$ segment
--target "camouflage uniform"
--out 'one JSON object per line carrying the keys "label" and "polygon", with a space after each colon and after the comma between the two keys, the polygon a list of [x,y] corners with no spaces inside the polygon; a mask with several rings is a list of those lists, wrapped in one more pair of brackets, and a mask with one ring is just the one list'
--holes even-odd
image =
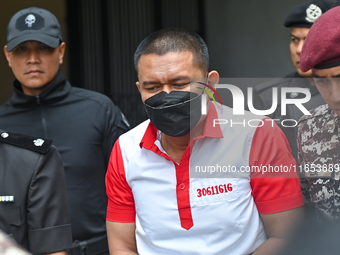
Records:
{"label": "camouflage uniform", "polygon": [[339,179],[340,175],[340,132],[339,117],[326,104],[318,107],[310,111],[312,115],[306,115],[301,118],[299,122],[298,135],[298,155],[301,165],[300,171],[303,172],[306,178],[302,183],[307,183],[307,188],[302,187],[303,192],[306,199],[306,203],[311,202],[314,206],[318,215],[318,220],[329,219],[340,219],[340,183]]}

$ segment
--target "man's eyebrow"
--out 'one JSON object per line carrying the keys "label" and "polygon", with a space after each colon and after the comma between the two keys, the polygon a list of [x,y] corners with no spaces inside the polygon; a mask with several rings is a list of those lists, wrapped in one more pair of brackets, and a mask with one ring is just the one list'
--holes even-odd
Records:
{"label": "man's eyebrow", "polygon": [[[181,75],[182,76],[178,76],[172,79],[169,79],[169,82],[172,83],[183,80],[190,80],[190,77],[189,76]],[[161,84],[157,81],[144,81],[143,84],[143,86],[152,85]]]}
{"label": "man's eyebrow", "polygon": [[[313,78],[327,78],[323,76],[313,75]],[[340,78],[340,74],[336,75],[331,77],[332,78]]]}
{"label": "man's eyebrow", "polygon": [[290,36],[292,39],[292,37],[299,40],[304,40],[307,38],[305,37],[307,36],[301,37],[291,34]]}
{"label": "man's eyebrow", "polygon": [[157,81],[144,81],[143,84],[143,86],[151,85],[155,85],[160,83]]}

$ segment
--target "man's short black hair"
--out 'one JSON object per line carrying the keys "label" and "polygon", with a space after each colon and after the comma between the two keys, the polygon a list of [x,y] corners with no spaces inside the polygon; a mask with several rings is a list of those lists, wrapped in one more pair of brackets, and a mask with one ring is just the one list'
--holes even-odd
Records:
{"label": "man's short black hair", "polygon": [[138,63],[141,56],[145,54],[151,54],[164,55],[170,52],[180,52],[189,51],[193,53],[193,65],[199,67],[206,74],[209,70],[209,56],[208,49],[203,39],[197,34],[186,30],[182,28],[167,28],[155,32],[146,37],[138,46],[134,55],[134,65],[137,72],[138,72]]}

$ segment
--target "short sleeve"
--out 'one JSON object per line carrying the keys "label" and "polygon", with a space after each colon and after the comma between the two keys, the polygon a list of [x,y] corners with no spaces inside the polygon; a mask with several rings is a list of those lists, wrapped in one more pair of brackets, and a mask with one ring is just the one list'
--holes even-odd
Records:
{"label": "short sleeve", "polygon": [[296,171],[296,162],[292,154],[287,140],[284,134],[274,121],[270,119],[263,119],[264,125],[257,127],[253,138],[249,160],[249,165],[259,171],[252,172],[251,179],[252,194],[260,214],[268,214],[275,213],[295,208],[303,205],[303,200],[298,176]]}
{"label": "short sleeve", "polygon": [[119,143],[121,139],[118,139],[113,148],[109,162],[108,168],[106,176],[106,191],[108,196],[107,219],[108,221],[121,222],[127,223],[130,222],[135,222],[135,216],[136,216],[134,200],[131,188],[130,187],[127,182],[126,177],[124,164],[123,157]]}
{"label": "short sleeve", "polygon": [[64,170],[61,158],[55,147],[53,145],[46,154],[41,154],[37,162],[35,171],[30,184],[27,202],[27,219],[28,231],[29,249],[34,254],[43,254],[52,253],[69,249],[72,245],[72,236],[69,215],[65,181],[64,174]]}

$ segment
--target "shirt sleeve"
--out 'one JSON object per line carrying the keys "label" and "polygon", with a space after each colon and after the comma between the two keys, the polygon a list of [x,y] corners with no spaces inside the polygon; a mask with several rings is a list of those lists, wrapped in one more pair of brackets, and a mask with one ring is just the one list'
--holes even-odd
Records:
{"label": "shirt sleeve", "polygon": [[121,139],[118,139],[113,148],[109,162],[108,168],[106,176],[106,191],[108,196],[107,219],[108,221],[121,222],[135,222],[135,215],[136,215],[133,195],[130,187],[127,182],[126,177],[124,164],[123,157],[119,143]]}
{"label": "shirt sleeve", "polygon": [[250,152],[249,165],[258,171],[252,171],[251,180],[252,194],[260,214],[268,214],[275,213],[295,208],[303,205],[303,200],[298,176],[296,171],[296,162],[292,154],[287,140],[284,134],[274,121],[268,118],[263,120],[264,125],[257,127],[254,135]]}
{"label": "shirt sleeve", "polygon": [[72,245],[72,236],[69,215],[65,181],[64,174],[64,170],[61,158],[55,147],[51,146],[50,150],[45,154],[41,154],[36,164],[36,168],[31,180],[28,194],[27,205],[27,217],[28,231],[29,249],[34,254],[43,254],[52,253],[69,249]]}
{"label": "shirt sleeve", "polygon": [[[313,222],[317,217],[317,212],[315,208],[315,204],[313,203],[311,199],[311,195],[309,191],[310,182],[314,181],[310,179],[308,180],[305,176],[305,172],[303,171],[301,172],[300,173],[300,182],[304,201],[305,205],[305,220],[309,222]],[[300,121],[303,119],[300,119],[298,126],[298,138],[297,142],[298,150],[298,157],[299,163],[303,166],[305,165],[306,161],[305,155],[306,153],[301,149],[304,145],[305,141],[303,141],[302,137],[306,132],[311,133],[306,122],[307,121]],[[322,185],[321,183],[320,186]],[[316,191],[317,193],[317,188]]]}
{"label": "shirt sleeve", "polygon": [[118,106],[116,106],[108,97],[103,97],[102,100],[105,106],[104,110],[97,113],[103,115],[96,118],[102,121],[103,128],[101,132],[103,136],[102,143],[103,150],[106,164],[108,162],[112,148],[118,137],[129,130],[130,130],[129,124],[124,115],[121,111]]}

